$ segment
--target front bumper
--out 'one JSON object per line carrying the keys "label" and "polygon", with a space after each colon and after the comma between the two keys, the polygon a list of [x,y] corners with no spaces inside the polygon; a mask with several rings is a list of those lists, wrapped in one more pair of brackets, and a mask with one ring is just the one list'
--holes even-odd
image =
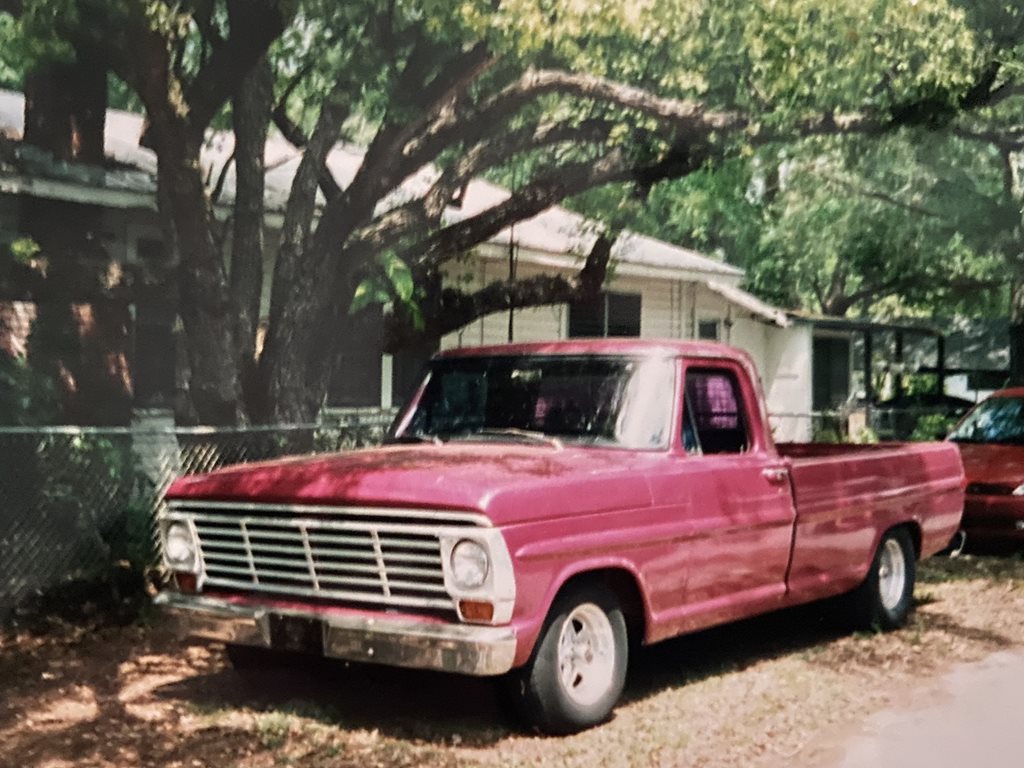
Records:
{"label": "front bumper", "polygon": [[516,647],[515,633],[511,628],[454,624],[436,624],[401,618],[355,615],[327,614],[314,611],[270,609],[238,605],[210,597],[161,592],[154,601],[180,620],[184,634],[228,643],[269,648],[282,647],[272,640],[272,621],[287,617],[300,620],[322,632],[322,652],[324,656],[344,660],[441,671],[479,676],[501,675],[512,668]]}
{"label": "front bumper", "polygon": [[1005,495],[973,495],[966,496],[962,526],[967,535],[968,546],[973,541],[995,541],[1016,542],[1024,541],[1024,497]]}

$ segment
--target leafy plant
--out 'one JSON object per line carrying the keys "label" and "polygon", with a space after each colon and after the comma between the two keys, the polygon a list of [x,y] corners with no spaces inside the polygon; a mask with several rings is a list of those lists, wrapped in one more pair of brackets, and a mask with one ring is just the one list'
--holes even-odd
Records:
{"label": "leafy plant", "polygon": [[959,417],[938,413],[921,415],[908,439],[912,441],[930,441],[943,439],[957,422]]}

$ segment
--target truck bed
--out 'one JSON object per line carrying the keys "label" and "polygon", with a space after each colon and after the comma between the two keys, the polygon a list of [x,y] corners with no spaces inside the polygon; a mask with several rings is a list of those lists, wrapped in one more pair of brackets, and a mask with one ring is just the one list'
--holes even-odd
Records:
{"label": "truck bed", "polygon": [[956,446],[948,443],[888,443],[861,445],[810,443],[778,444],[777,449],[789,465],[796,516],[793,550],[788,582],[791,592],[811,596],[832,592],[839,586],[856,586],[864,577],[882,532],[902,521],[910,521],[919,556],[924,558],[944,548],[957,531],[962,510],[963,473]]}

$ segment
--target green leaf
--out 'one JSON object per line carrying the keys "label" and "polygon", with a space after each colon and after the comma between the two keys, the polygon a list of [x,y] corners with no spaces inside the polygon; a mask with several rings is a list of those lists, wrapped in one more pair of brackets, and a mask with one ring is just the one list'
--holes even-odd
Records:
{"label": "green leaf", "polygon": [[390,295],[377,277],[372,277],[363,280],[356,289],[349,310],[349,314],[354,314],[374,304],[382,304],[392,300]]}
{"label": "green leaf", "polygon": [[21,237],[12,241],[10,245],[10,251],[15,261],[22,265],[28,265],[31,261],[41,250],[40,246],[32,238],[26,237]]}
{"label": "green leaf", "polygon": [[405,262],[392,253],[387,253],[381,257],[386,275],[394,291],[396,298],[404,302],[412,300],[415,284],[411,270]]}

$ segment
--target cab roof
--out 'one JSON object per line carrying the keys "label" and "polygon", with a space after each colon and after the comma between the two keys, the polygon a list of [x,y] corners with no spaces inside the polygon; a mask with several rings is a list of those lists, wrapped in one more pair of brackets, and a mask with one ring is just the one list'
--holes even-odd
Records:
{"label": "cab roof", "polygon": [[596,338],[541,342],[517,343],[448,349],[435,356],[440,359],[466,357],[537,355],[598,355],[712,357],[748,361],[748,355],[743,351],[724,344],[705,341],[686,341],[666,339]]}

